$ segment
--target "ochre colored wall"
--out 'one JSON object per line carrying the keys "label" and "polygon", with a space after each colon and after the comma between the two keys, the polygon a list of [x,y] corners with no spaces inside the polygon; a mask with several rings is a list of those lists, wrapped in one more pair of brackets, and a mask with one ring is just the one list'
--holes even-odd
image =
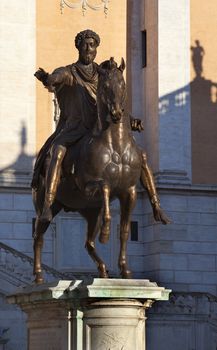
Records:
{"label": "ochre colored wall", "polygon": [[[74,39],[77,33],[86,29],[90,29],[98,33],[101,39],[101,43],[98,49],[98,54],[96,60],[99,63],[108,58],[114,56],[116,61],[119,63],[122,57],[126,58],[126,0],[110,1],[108,14],[106,19],[103,10],[97,11],[88,9],[83,17],[81,9],[71,9],[65,6],[63,14],[60,11],[60,0],[37,0],[36,18],[37,38],[37,49],[36,68],[41,67],[50,72],[57,67],[69,64],[77,60],[77,50],[74,45]],[[51,135],[53,122],[52,119],[52,95],[47,92],[39,82],[37,82],[37,103],[36,107],[37,111],[36,128],[36,143],[37,151],[42,145],[50,133]],[[98,1],[92,1],[93,5],[100,2]]]}
{"label": "ochre colored wall", "polygon": [[[195,60],[195,68],[192,62],[191,77],[191,95],[192,135],[192,173],[193,183],[200,184],[217,184],[217,166],[216,162],[217,146],[217,39],[217,4],[216,0],[211,0],[207,1],[201,0],[191,0],[191,44],[194,50],[196,45],[195,40],[199,40],[199,45],[204,53],[202,63],[202,71],[200,75],[200,65],[199,58],[196,53]],[[192,52],[191,59],[192,61]]]}

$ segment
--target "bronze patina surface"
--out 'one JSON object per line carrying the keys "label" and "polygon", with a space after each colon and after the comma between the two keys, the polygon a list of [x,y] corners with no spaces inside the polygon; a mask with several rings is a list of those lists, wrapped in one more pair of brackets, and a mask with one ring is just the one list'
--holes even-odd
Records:
{"label": "bronze patina surface", "polygon": [[34,271],[36,284],[43,282],[41,266],[41,253],[43,242],[43,236],[54,216],[62,209],[79,212],[87,221],[87,232],[86,249],[97,265],[100,277],[107,278],[108,274],[105,263],[98,255],[95,248],[95,240],[98,234],[101,243],[105,243],[109,240],[111,219],[110,206],[110,199],[119,198],[121,211],[120,226],[120,242],[119,267],[122,278],[131,278],[131,272],[127,266],[126,246],[129,234],[131,214],[136,202],[136,185],[139,180],[146,189],[152,206],[155,220],[167,224],[169,220],[162,210],[157,194],[152,173],[148,166],[145,152],[137,146],[132,135],[132,130],[141,131],[142,125],[140,120],[130,118],[126,109],[126,89],[123,74],[125,63],[123,59],[119,68],[113,58],[104,62],[99,67],[94,61],[100,40],[98,35],[87,29],[76,36],[75,43],[79,51],[79,58],[76,63],[56,69],[51,75],[40,68],[34,75],[50,90],[56,93],[61,112],[59,122],[56,130],[46,142],[39,153],[35,166],[32,184],[33,190],[33,198],[37,214],[34,237]]}

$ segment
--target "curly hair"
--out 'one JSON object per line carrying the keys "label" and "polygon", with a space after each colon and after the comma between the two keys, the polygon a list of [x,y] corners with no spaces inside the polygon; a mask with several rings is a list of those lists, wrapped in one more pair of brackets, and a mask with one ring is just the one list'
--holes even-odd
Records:
{"label": "curly hair", "polygon": [[100,43],[100,39],[99,35],[94,32],[94,31],[88,29],[83,31],[82,31],[77,34],[75,38],[75,45],[78,50],[79,50],[80,46],[82,42],[85,38],[93,38],[95,40],[97,47],[98,47]]}

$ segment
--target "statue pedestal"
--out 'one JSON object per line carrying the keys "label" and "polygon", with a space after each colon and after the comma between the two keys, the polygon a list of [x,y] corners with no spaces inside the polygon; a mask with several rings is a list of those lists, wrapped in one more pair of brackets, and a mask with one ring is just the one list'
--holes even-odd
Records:
{"label": "statue pedestal", "polygon": [[145,309],[151,306],[154,301],[161,300],[168,300],[170,291],[146,280],[97,279],[94,279],[92,283],[86,284],[81,281],[59,281],[55,283],[49,283],[36,286],[31,286],[17,291],[17,293],[8,297],[8,302],[14,304],[18,304],[27,315],[28,339],[28,350],[123,350],[145,350]]}

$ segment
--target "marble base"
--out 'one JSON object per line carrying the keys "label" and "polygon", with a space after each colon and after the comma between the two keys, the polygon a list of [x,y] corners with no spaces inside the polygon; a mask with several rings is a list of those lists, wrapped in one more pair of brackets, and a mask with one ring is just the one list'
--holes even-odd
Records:
{"label": "marble base", "polygon": [[113,349],[122,350],[120,349],[129,350],[138,350],[145,349],[145,316],[144,307],[142,303],[136,300],[112,300],[108,299],[106,300],[93,303],[87,307],[83,317],[84,327],[84,349],[91,350],[108,350]]}
{"label": "marble base", "polygon": [[85,283],[82,281],[61,281],[39,285],[30,286],[26,288],[20,289],[13,295],[8,297],[8,303],[19,305],[23,311],[27,313],[28,341],[28,350],[133,350],[145,350],[145,309],[151,307],[152,303],[157,300],[168,300],[170,291],[147,280],[94,279],[91,283]]}

